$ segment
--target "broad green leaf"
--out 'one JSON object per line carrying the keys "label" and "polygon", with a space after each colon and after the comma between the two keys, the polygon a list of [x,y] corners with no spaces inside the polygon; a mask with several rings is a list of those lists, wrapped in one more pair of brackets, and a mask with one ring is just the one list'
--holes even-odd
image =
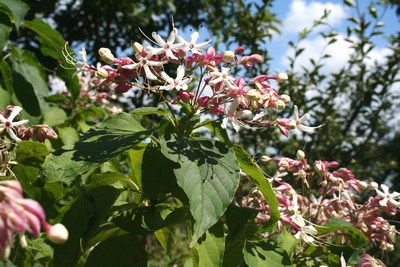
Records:
{"label": "broad green leaf", "polygon": [[44,98],[48,95],[49,89],[43,77],[43,71],[41,66],[33,54],[26,52],[14,47],[12,50],[13,52],[12,60],[13,78],[13,85],[15,94],[20,102],[22,103],[24,110],[33,116],[40,116],[42,113],[47,111],[48,105]]}
{"label": "broad green leaf", "polygon": [[116,183],[123,184],[131,181],[130,178],[121,173],[115,172],[104,172],[106,173],[97,174],[93,175],[90,182],[88,186],[89,188],[93,188],[98,186],[107,185],[112,185]]}
{"label": "broad green leaf", "polygon": [[[148,144],[141,143],[129,151],[129,155],[131,166],[131,171],[128,175],[132,180],[134,184],[138,187],[137,189],[142,191],[142,173],[141,175],[142,170],[143,154]],[[136,192],[133,192],[133,196],[136,201],[136,198],[139,202],[144,196],[143,195]]]}
{"label": "broad green leaf", "polygon": [[161,206],[143,207],[139,207],[123,213],[113,218],[112,222],[119,227],[124,230],[135,234],[144,235],[150,234],[158,230],[170,225],[176,224],[185,220],[186,216],[183,208],[179,208],[172,210],[168,207],[160,205]]}
{"label": "broad green leaf", "polygon": [[271,267],[275,267],[292,266],[289,257],[285,251],[277,245],[263,241],[254,242],[252,241],[247,241],[243,251],[245,262],[248,266],[255,267],[264,267],[266,266]]}
{"label": "broad green leaf", "polygon": [[67,115],[63,109],[56,107],[49,107],[45,113],[44,111],[43,118],[43,124],[46,124],[52,127],[65,123],[65,122],[68,118]]}
{"label": "broad green leaf", "polygon": [[157,199],[158,194],[167,193],[172,193],[174,197],[176,197],[182,201],[187,202],[187,197],[181,188],[178,186],[174,172],[174,168],[177,164],[166,158],[161,152],[160,148],[152,145],[148,145],[143,155],[143,159],[141,169],[142,179],[142,183],[143,191],[148,199]]}
{"label": "broad green leaf", "polygon": [[219,221],[210,228],[206,232],[198,241],[194,248],[197,252],[199,261],[198,264],[199,267],[214,266],[221,266],[223,258],[225,246],[225,242],[223,224]]}
{"label": "broad green leaf", "polygon": [[[66,43],[60,33],[52,28],[46,23],[39,19],[35,19],[31,21],[25,21],[22,25],[36,32],[39,36],[39,41],[41,45],[41,51],[44,55],[49,56],[58,61],[64,66],[71,67],[66,61],[61,52]],[[71,69],[61,68],[57,68],[57,75],[65,81],[66,87],[71,94],[74,100],[78,97],[80,90],[79,80],[76,76],[72,77],[75,71]]]}
{"label": "broad green leaf", "polygon": [[223,267],[239,266],[244,260],[243,255],[243,248],[246,240],[253,238],[257,231],[258,227],[254,219],[257,215],[259,211],[244,207],[239,207],[234,205],[230,205],[227,210],[226,215],[226,222],[229,230],[226,239],[225,251],[223,261]]}
{"label": "broad green leaf", "polygon": [[240,180],[239,173],[239,167],[235,155],[225,144],[211,139],[195,138],[187,138],[173,134],[166,134],[160,141],[162,152],[166,157],[175,162],[180,164],[180,167],[174,170],[178,184],[185,192],[189,199],[191,213],[195,221],[193,235],[191,245],[194,245],[199,238],[214,224],[218,221],[232,201]]}
{"label": "broad green leaf", "polygon": [[69,237],[66,243],[55,247],[54,256],[54,266],[65,267],[75,266],[79,259],[82,253],[82,249],[85,244],[85,239],[90,240],[90,238],[96,231],[101,223],[104,223],[106,218],[105,216],[109,211],[111,207],[120,193],[120,190],[114,188],[109,186],[101,186],[88,191],[82,191],[82,193],[73,203],[63,217],[62,222],[69,231]]}
{"label": "broad green leaf", "polygon": [[11,69],[8,63],[2,58],[0,61],[0,71],[2,80],[4,83],[5,89],[10,93],[14,92],[13,91],[13,82]]}
{"label": "broad green leaf", "polygon": [[3,89],[1,85],[0,86],[0,109],[5,110],[7,106],[11,103],[11,97],[9,93],[4,89]]}
{"label": "broad green leaf", "polygon": [[348,222],[342,219],[334,218],[335,219],[330,219],[325,225],[321,226],[316,226],[319,235],[321,234],[325,234],[330,232],[339,231],[343,231],[347,232],[347,234],[351,242],[353,248],[358,248],[362,246],[363,246],[368,243],[368,242],[365,236],[361,231],[354,227]]}
{"label": "broad green leaf", "polygon": [[91,252],[86,262],[85,267],[113,266],[124,267],[147,266],[147,255],[144,246],[144,241],[135,236],[131,234],[119,236],[109,238],[97,245]]}
{"label": "broad green leaf", "polygon": [[155,114],[157,115],[168,116],[170,113],[170,111],[162,107],[139,107],[141,108],[137,108],[131,111],[131,115],[132,114],[139,116],[146,115],[151,115]]}
{"label": "broad green leaf", "polygon": [[172,225],[165,227],[158,230],[154,232],[155,235],[157,239],[169,257],[171,258],[171,252],[174,242],[175,227]]}
{"label": "broad green leaf", "polygon": [[79,136],[78,132],[75,128],[71,127],[57,127],[58,136],[61,140],[64,145],[67,146],[71,146],[77,142],[79,141]]}
{"label": "broad green leaf", "polygon": [[31,141],[23,141],[18,143],[18,145],[16,149],[16,160],[19,164],[40,167],[49,153],[46,146],[42,143]]}
{"label": "broad green leaf", "polygon": [[242,147],[235,145],[234,148],[237,158],[240,164],[240,168],[247,174],[248,174],[262,193],[268,204],[270,208],[270,212],[271,216],[269,224],[272,224],[279,220],[280,216],[278,209],[278,202],[275,195],[269,182],[260,169],[257,164],[256,164],[248,153],[244,151]]}
{"label": "broad green leaf", "polygon": [[55,152],[46,158],[41,174],[45,180],[52,181],[60,181],[69,182],[74,180],[77,176],[97,167],[123,152],[132,148],[150,135],[150,131],[145,131],[136,118],[129,114],[125,113],[122,113],[108,118],[105,121],[96,125],[83,135],[82,140],[74,144],[74,146],[65,147]]}
{"label": "broad green leaf", "polygon": [[199,126],[203,126],[211,130],[222,142],[227,143],[229,142],[229,137],[226,131],[226,130],[221,127],[221,123],[214,121],[205,121]]}
{"label": "broad green leaf", "polygon": [[0,12],[3,10],[9,17],[11,21],[16,24],[15,25],[18,33],[21,24],[26,14],[29,9],[29,7],[27,4],[20,0],[1,0],[0,3]]}
{"label": "broad green leaf", "polygon": [[285,230],[284,229],[278,237],[278,245],[284,249],[291,258],[293,254],[299,243],[299,241],[291,234]]}
{"label": "broad green leaf", "polygon": [[[1,23],[1,17],[0,20],[0,50],[1,52],[7,43],[9,38],[9,33],[10,33],[12,29],[11,27]],[[0,14],[0,18],[1,16],[3,14]]]}

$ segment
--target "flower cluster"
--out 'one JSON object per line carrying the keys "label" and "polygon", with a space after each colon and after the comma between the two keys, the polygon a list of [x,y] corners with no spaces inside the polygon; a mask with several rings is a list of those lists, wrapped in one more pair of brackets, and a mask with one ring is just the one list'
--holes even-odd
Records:
{"label": "flower cluster", "polygon": [[[86,53],[84,49],[80,52],[84,61],[75,60],[72,53],[68,53],[66,47],[63,51],[66,61],[78,69],[77,72],[87,71],[96,74],[100,80],[99,85],[111,86],[116,93],[123,93],[133,88],[163,95],[171,96],[167,104],[189,104],[192,114],[200,115],[206,113],[223,115],[222,127],[226,128],[229,122],[237,132],[241,126],[252,127],[276,126],[286,137],[290,130],[296,129],[307,132],[311,132],[316,128],[302,125],[309,118],[309,114],[299,117],[297,105],[294,109],[294,119],[276,118],[276,110],[282,110],[291,100],[288,95],[281,94],[271,86],[270,81],[284,82],[288,77],[284,72],[276,75],[261,75],[248,79],[244,77],[235,77],[231,74],[241,66],[246,70],[255,64],[263,62],[263,56],[256,54],[244,55],[245,48],[241,46],[234,50],[217,53],[213,46],[207,47],[210,41],[198,43],[199,33],[195,32],[191,34],[189,42],[179,35],[178,30],[175,26],[165,41],[158,33],[151,33],[154,40],[150,41],[157,46],[143,45],[137,42],[133,44],[134,54],[133,58],[126,57],[116,58],[108,48],[102,48],[98,51],[101,58],[107,65],[94,67],[86,62]],[[196,81],[196,85],[191,85],[192,81]]]}
{"label": "flower cluster", "polygon": [[14,241],[14,236],[18,235],[22,247],[26,247],[27,243],[25,233],[28,233],[34,236],[40,235],[41,226],[46,233],[47,238],[55,244],[60,244],[65,242],[68,237],[68,232],[62,224],[49,225],[46,221],[45,215],[43,210],[39,203],[31,199],[24,199],[21,186],[18,181],[12,180],[7,180],[5,181],[0,181],[0,260],[8,258]]}
{"label": "flower cluster", "polygon": [[28,128],[24,126],[29,122],[26,119],[22,120],[18,120],[19,114],[22,110],[22,108],[18,106],[7,106],[7,110],[11,113],[7,115],[0,109],[0,135],[4,136],[6,135],[10,137],[13,141],[18,142],[22,140],[28,140],[34,137],[40,142],[43,142],[47,139],[53,139],[57,138],[57,134],[52,128],[47,125],[43,124],[38,125],[34,125]]}
{"label": "flower cluster", "polygon": [[[357,179],[347,168],[339,168],[339,163],[318,160],[311,164],[307,160],[303,151],[297,151],[297,159],[261,157],[264,162],[278,162],[278,173],[270,180],[278,200],[281,217],[277,227],[282,230],[285,224],[296,233],[294,236],[308,243],[314,243],[317,234],[316,225],[323,226],[331,219],[342,219],[361,231],[374,244],[378,246],[383,250],[393,250],[397,232],[395,226],[383,217],[394,216],[400,209],[400,193],[394,192],[390,193],[389,187],[385,185],[379,186],[376,182],[367,183]],[[257,218],[259,223],[263,224],[269,220],[269,208],[262,195],[258,190],[254,189],[244,198],[242,205],[255,208],[261,211]],[[302,184],[304,189],[303,194],[297,193],[292,186],[293,178]],[[376,192],[376,196],[371,196],[360,205],[357,201],[362,201],[362,196],[367,190]],[[324,237],[318,235],[318,240],[327,241],[333,237],[326,234]],[[341,240],[341,245],[348,241],[344,235]]]}

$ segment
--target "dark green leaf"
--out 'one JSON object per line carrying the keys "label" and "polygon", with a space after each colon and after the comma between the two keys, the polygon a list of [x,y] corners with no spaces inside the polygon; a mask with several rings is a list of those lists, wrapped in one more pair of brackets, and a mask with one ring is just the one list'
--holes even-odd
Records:
{"label": "dark green leaf", "polygon": [[132,148],[150,135],[150,131],[145,131],[138,121],[132,115],[125,113],[121,113],[107,118],[104,122],[96,125],[83,135],[82,140],[78,142],[72,147],[65,147],[49,156],[44,163],[41,174],[47,181],[60,181],[69,182],[77,178],[77,176],[97,167],[123,152]]}
{"label": "dark green leaf", "polygon": [[115,172],[104,172],[106,173],[97,174],[93,175],[90,182],[88,186],[90,188],[92,188],[104,185],[112,185],[116,183],[124,184],[125,183],[130,182],[130,178],[121,173]]}
{"label": "dark green leaf", "polygon": [[144,246],[144,241],[133,235],[128,234],[126,235],[118,236],[109,238],[97,245],[90,254],[86,262],[85,267],[104,267],[115,266],[122,267],[147,266],[147,255]]}
{"label": "dark green leaf", "polygon": [[161,152],[160,148],[149,145],[146,149],[143,155],[142,167],[142,183],[143,191],[148,198],[153,199],[157,199],[158,194],[167,193],[171,193],[182,201],[187,203],[187,198],[185,194],[179,186],[178,186],[174,172],[174,168],[177,164],[166,158]]}
{"label": "dark green leaf", "polygon": [[278,210],[278,202],[275,195],[269,182],[260,169],[257,164],[255,164],[253,160],[248,153],[244,151],[242,147],[235,145],[234,149],[241,168],[245,173],[249,175],[263,195],[267,202],[270,208],[270,212],[271,216],[269,224],[272,224],[279,220],[280,214]]}
{"label": "dark green leaf", "polygon": [[199,238],[221,217],[233,199],[234,195],[239,183],[239,167],[235,155],[225,144],[211,139],[191,138],[187,138],[173,134],[166,134],[160,141],[162,152],[166,157],[175,162],[180,164],[180,168],[174,169],[178,184],[185,192],[189,199],[190,205],[190,210],[195,220],[193,237],[191,245],[194,245]]}
{"label": "dark green leaf", "polygon": [[90,238],[104,220],[106,215],[120,193],[120,190],[114,188],[109,186],[101,186],[87,192],[83,191],[81,195],[77,198],[64,215],[62,222],[69,231],[69,237],[66,243],[55,247],[54,256],[54,266],[65,267],[75,266],[81,256],[82,252],[83,241]]}
{"label": "dark green leaf", "polygon": [[[24,26],[36,32],[40,36],[39,40],[41,44],[41,52],[45,55],[49,56],[58,61],[64,66],[72,67],[66,62],[66,60],[61,53],[64,46],[66,42],[63,38],[60,33],[52,28],[46,23],[37,18],[33,20],[24,22]],[[73,77],[74,70],[59,67],[56,74],[66,82],[66,87],[71,94],[74,100],[79,96],[80,87],[79,82],[77,76]]]}
{"label": "dark green leaf", "polygon": [[275,267],[292,266],[290,260],[290,259],[285,251],[277,245],[263,241],[256,242],[247,241],[245,247],[243,251],[245,261],[248,266],[255,267],[264,267],[266,266],[271,267]]}
{"label": "dark green leaf", "polygon": [[1,0],[0,3],[0,7],[3,8],[5,7],[7,9],[3,9],[13,23],[15,23],[16,28],[18,33],[21,24],[28,10],[29,10],[29,6],[25,3],[20,0]]}

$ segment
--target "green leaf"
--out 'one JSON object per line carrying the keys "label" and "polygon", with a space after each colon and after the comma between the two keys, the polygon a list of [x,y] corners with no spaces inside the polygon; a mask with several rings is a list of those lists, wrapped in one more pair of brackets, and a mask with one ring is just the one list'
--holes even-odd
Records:
{"label": "green leaf", "polygon": [[41,66],[33,54],[23,51],[17,48],[13,48],[12,66],[13,70],[13,85],[15,94],[26,112],[33,116],[39,116],[48,109],[48,105],[44,98],[48,95],[49,89],[43,77],[43,71]]}
{"label": "green leaf", "polygon": [[131,114],[138,115],[136,116],[151,115],[155,115],[153,114],[159,115],[166,116],[170,115],[170,111],[162,107],[139,107],[141,108],[137,108],[131,111]]}
{"label": "green leaf", "polygon": [[209,228],[219,220],[233,199],[236,190],[239,184],[239,167],[235,155],[225,144],[211,139],[193,138],[187,138],[173,134],[166,134],[160,141],[162,152],[166,157],[175,162],[180,164],[180,168],[174,169],[178,184],[185,192],[189,199],[190,205],[190,210],[195,220],[194,229],[191,245],[193,246],[196,242],[205,232]]}
{"label": "green leaf", "polygon": [[61,181],[68,182],[72,181],[82,174],[99,166],[125,151],[130,149],[149,136],[150,131],[145,131],[136,118],[129,114],[125,113],[119,113],[119,114],[108,118],[103,122],[96,125],[83,135],[82,140],[78,142],[73,146],[65,147],[48,156],[44,164],[40,175],[46,180],[51,181]]}
{"label": "green leaf", "polygon": [[79,141],[79,135],[76,129],[72,127],[57,127],[58,133],[58,135],[64,145],[68,146],[72,146],[74,144]]}
{"label": "green leaf", "polygon": [[143,191],[148,198],[153,199],[157,199],[158,194],[167,193],[172,193],[174,197],[180,198],[179,199],[184,202],[187,202],[187,197],[181,188],[178,186],[174,172],[174,168],[177,164],[172,161],[168,159],[161,153],[161,149],[152,145],[148,145],[143,155],[142,168],[141,175],[142,173],[142,185]]}
{"label": "green leaf", "polygon": [[0,70],[2,81],[3,81],[7,91],[11,94],[13,91],[13,82],[11,69],[9,65],[5,60],[3,57],[0,61]]}
{"label": "green leaf", "polygon": [[219,139],[221,141],[225,143],[229,143],[229,137],[226,131],[226,130],[221,127],[221,123],[214,121],[205,121],[199,126],[203,126],[211,130]]}
{"label": "green leaf", "polygon": [[65,123],[65,122],[68,118],[67,115],[63,109],[56,107],[49,107],[45,113],[44,111],[43,118],[43,124],[47,124],[48,126],[52,127]]}
{"label": "green leaf", "polygon": [[223,267],[238,266],[244,261],[243,254],[243,248],[246,240],[250,239],[254,236],[258,229],[258,227],[254,219],[257,216],[258,212],[257,210],[244,207],[239,207],[234,205],[230,205],[227,210],[226,215],[226,221],[228,228],[228,234],[226,237],[226,246],[223,261]]}
{"label": "green leaf", "polygon": [[285,230],[284,229],[278,237],[278,245],[284,249],[291,258],[296,249],[299,243],[299,241],[291,234],[287,231]]}
{"label": "green leaf", "polygon": [[20,164],[38,167],[40,167],[49,153],[46,146],[42,143],[31,141],[23,141],[18,143],[18,145],[16,149],[16,161]]}
{"label": "green leaf", "polygon": [[29,6],[25,3],[20,0],[1,0],[0,3],[0,8],[8,15],[11,21],[15,24],[18,33],[21,24],[26,14],[29,9]]}
{"label": "green leaf", "polygon": [[265,267],[263,266],[273,267],[292,266],[289,258],[286,252],[281,248],[275,244],[269,243],[262,241],[255,242],[251,241],[246,241],[245,247],[243,251],[245,261],[248,266],[255,267]]}
{"label": "green leaf", "polygon": [[174,235],[175,231],[175,227],[172,225],[165,227],[158,230],[154,232],[155,235],[157,239],[169,257],[171,258],[171,252],[173,245],[175,236]]}
{"label": "green leaf", "polygon": [[[9,33],[11,32],[12,28],[0,22],[0,51],[3,51],[3,49],[7,43],[9,38]],[[0,16],[1,17],[1,13]],[[1,21],[1,18],[0,19]]]}
{"label": "green leaf", "polygon": [[93,175],[90,182],[88,186],[90,188],[92,188],[104,185],[112,185],[116,183],[118,183],[122,184],[128,182],[130,182],[130,178],[121,173],[115,172],[104,172],[106,173],[97,174]]}
{"label": "green leaf", "polygon": [[11,97],[9,93],[0,86],[0,109],[5,110],[7,106],[11,103]]}
{"label": "green leaf", "polygon": [[119,227],[124,230],[135,234],[144,235],[150,234],[158,230],[170,225],[176,224],[185,220],[186,216],[183,208],[178,208],[172,211],[170,207],[159,205],[160,206],[142,207],[136,208],[129,211],[123,213],[113,218],[112,222]]}
{"label": "green leaf", "polygon": [[351,242],[353,248],[358,248],[363,246],[367,244],[368,242],[367,238],[365,236],[361,231],[354,227],[348,222],[342,219],[334,218],[335,219],[330,219],[325,225],[321,226],[316,226],[319,235],[325,234],[331,232],[338,231],[342,231],[347,232],[349,238]]}
{"label": "green leaf", "polygon": [[62,222],[69,231],[69,237],[66,243],[55,247],[54,256],[54,266],[65,267],[75,266],[79,259],[82,253],[82,249],[85,244],[85,239],[89,240],[89,239],[97,229],[101,223],[105,222],[105,216],[109,211],[111,207],[120,193],[120,190],[114,188],[109,186],[100,186],[102,187],[97,187],[87,192],[83,191],[81,195],[75,200],[64,215]]}
{"label": "green leaf", "polygon": [[144,246],[144,241],[133,235],[129,234],[125,235],[119,236],[109,238],[97,245],[95,247],[91,252],[86,262],[85,267],[97,267],[116,266],[120,267],[147,266],[147,255]]}
{"label": "green leaf", "polygon": [[278,202],[270,184],[258,166],[253,160],[249,154],[243,150],[243,148],[235,144],[234,148],[237,158],[240,164],[240,168],[247,174],[248,174],[262,193],[270,208],[270,212],[271,216],[269,223],[270,225],[278,221],[280,217],[280,214],[278,210]]}
{"label": "green leaf", "polygon": [[[39,36],[39,41],[41,45],[41,51],[44,55],[49,56],[58,61],[64,66],[70,67],[66,60],[62,54],[62,50],[66,43],[60,33],[52,28],[46,23],[39,19],[35,19],[31,21],[25,21],[22,25],[36,32]],[[79,95],[80,89],[79,81],[77,77],[73,75],[75,71],[71,69],[61,68],[57,68],[57,75],[61,78],[66,82],[66,87],[71,94],[73,99],[77,99]]]}
{"label": "green leaf", "polygon": [[219,221],[206,231],[206,232],[198,241],[194,248],[197,252],[199,261],[198,265],[199,267],[208,266],[221,266],[225,248],[225,244],[223,224]]}

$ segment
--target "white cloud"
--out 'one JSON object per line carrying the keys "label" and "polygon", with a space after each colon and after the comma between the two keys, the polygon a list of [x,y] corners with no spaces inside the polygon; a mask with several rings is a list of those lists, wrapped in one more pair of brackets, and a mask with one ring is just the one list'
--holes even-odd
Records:
{"label": "white cloud", "polygon": [[[339,34],[336,42],[328,46],[327,46],[327,40],[320,36],[304,40],[300,42],[299,47],[304,49],[303,53],[296,59],[295,71],[302,71],[301,66],[308,68],[313,68],[310,59],[318,61],[323,54],[329,54],[331,57],[325,59],[321,62],[324,65],[321,70],[324,73],[329,73],[336,72],[348,62],[350,55],[354,52],[349,42],[345,41],[345,35]],[[385,57],[391,53],[389,48],[374,48],[368,55],[369,57],[366,61],[367,65],[372,66],[375,61],[382,64],[385,60]],[[281,58],[281,62],[287,69],[289,65],[288,56],[293,57],[294,52],[292,48],[289,48]]]}
{"label": "white cloud", "polygon": [[[314,20],[319,19],[324,14],[324,10],[328,10],[331,11],[328,17],[327,22],[329,26],[336,26],[340,24],[348,15],[347,10],[344,5],[336,3],[328,2],[323,3],[316,1],[307,2],[303,0],[293,0],[289,6],[289,10],[283,22],[283,29],[282,34],[288,34],[297,33],[301,31],[305,28],[310,28],[313,24]],[[328,26],[322,26],[318,29]]]}

